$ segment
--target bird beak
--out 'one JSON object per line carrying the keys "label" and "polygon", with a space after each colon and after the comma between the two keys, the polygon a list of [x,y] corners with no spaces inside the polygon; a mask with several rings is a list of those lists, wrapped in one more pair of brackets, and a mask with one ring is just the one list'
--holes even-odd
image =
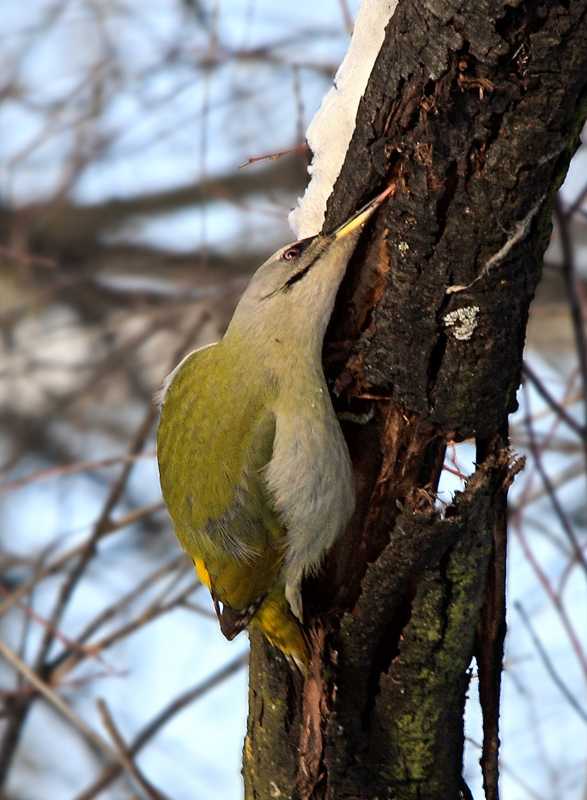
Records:
{"label": "bird beak", "polygon": [[383,192],[358,211],[353,216],[334,231],[333,238],[338,239],[345,237],[354,230],[363,225],[366,221],[386,197],[389,196],[396,187],[393,183]]}

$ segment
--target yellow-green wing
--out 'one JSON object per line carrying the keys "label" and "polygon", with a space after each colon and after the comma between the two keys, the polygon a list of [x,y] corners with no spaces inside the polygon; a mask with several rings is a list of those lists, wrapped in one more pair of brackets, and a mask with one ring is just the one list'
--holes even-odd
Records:
{"label": "yellow-green wing", "polygon": [[273,508],[263,476],[263,469],[271,459],[275,432],[275,418],[270,409],[274,388],[260,375],[253,375],[249,364],[235,352],[227,352],[222,343],[197,351],[185,360],[173,378],[164,397],[158,436],[158,453],[162,490],[181,544],[194,560],[203,563],[215,598],[240,613],[257,605],[275,583],[282,562],[284,530]]}

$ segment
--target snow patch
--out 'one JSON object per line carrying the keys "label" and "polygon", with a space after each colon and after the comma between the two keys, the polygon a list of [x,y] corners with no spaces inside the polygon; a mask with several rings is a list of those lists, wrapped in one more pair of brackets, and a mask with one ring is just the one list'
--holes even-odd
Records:
{"label": "snow patch", "polygon": [[299,239],[315,235],[321,230],[324,220],[327,201],[342,167],[354,129],[359,102],[364,92],[376,58],[383,43],[385,29],[397,5],[397,0],[363,0],[358,11],[353,34],[347,53],[335,76],[334,85],[325,97],[306,133],[306,137],[313,156],[309,171],[311,180],[303,196],[289,216],[290,226]]}

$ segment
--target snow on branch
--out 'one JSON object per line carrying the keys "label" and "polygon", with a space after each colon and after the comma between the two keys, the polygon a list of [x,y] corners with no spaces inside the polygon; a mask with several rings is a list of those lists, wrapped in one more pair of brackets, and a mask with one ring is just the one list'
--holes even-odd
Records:
{"label": "snow on branch", "polygon": [[376,58],[383,43],[385,29],[397,5],[397,0],[362,0],[358,11],[353,34],[347,53],[336,74],[333,86],[324,99],[306,133],[306,137],[313,156],[309,171],[312,177],[306,191],[289,217],[290,226],[299,239],[317,234],[322,228],[328,199],[341,169],[355,126],[356,116],[360,100],[364,92]]}

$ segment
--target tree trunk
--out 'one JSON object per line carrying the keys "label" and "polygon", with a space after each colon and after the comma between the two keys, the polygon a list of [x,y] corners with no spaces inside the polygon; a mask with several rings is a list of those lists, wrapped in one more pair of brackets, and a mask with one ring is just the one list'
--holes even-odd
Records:
{"label": "tree trunk", "polygon": [[[553,197],[564,177],[587,111],[587,3],[478,0],[399,0],[358,112],[356,129],[329,204],[325,228],[330,231],[379,190],[392,183],[396,189],[358,248],[340,292],[325,346],[325,368],[337,410],[368,420],[342,422],[356,470],[358,508],[348,529],[330,555],[320,576],[304,586],[304,601],[313,648],[311,673],[303,686],[275,650],[252,635],[249,726],[243,761],[247,799],[450,800],[471,795],[462,779],[463,713],[472,657],[477,658],[484,723],[483,773],[487,800],[497,800],[498,711],[505,618],[506,495],[516,468],[508,448],[507,415],[515,410],[527,316],[550,235]],[[449,507],[441,511],[435,495],[448,442],[476,439],[477,469]]]}

